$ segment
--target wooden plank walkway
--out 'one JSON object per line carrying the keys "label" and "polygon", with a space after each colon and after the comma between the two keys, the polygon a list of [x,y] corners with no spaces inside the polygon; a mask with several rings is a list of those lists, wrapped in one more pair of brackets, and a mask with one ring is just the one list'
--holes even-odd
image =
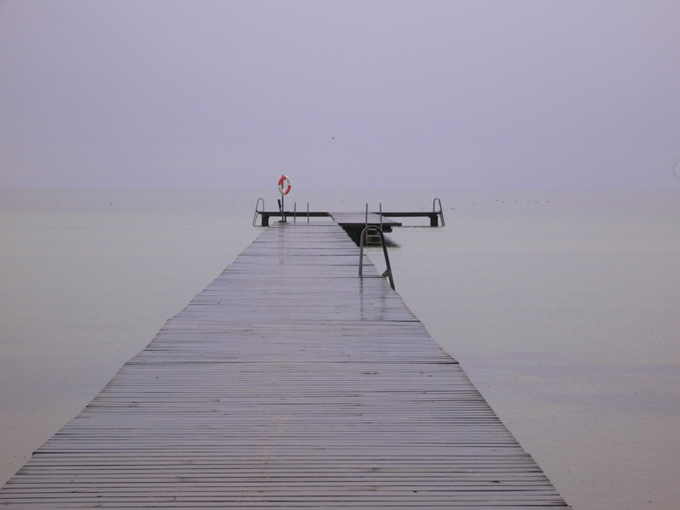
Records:
{"label": "wooden plank walkway", "polygon": [[[44,444],[0,492],[0,505],[15,508],[473,508],[550,508],[567,506],[540,469],[509,433],[454,360],[440,348],[383,278],[357,278],[358,249],[336,224],[290,224],[269,226],[223,273],[176,316],[169,320],[149,346],[123,366],[117,375],[81,413]],[[365,270],[376,270],[365,260]]]}

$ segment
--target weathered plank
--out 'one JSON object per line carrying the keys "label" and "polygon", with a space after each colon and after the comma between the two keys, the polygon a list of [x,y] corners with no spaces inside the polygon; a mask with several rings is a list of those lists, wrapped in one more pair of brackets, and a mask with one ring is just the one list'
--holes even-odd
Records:
{"label": "weathered plank", "polygon": [[457,364],[429,336],[424,327],[365,259],[365,268],[372,278],[357,278],[358,249],[336,224],[289,224],[270,227],[178,315],[170,319],[145,350],[125,364],[101,393],[75,418],[36,451],[31,460],[0,491],[0,505],[21,508],[246,508],[487,508],[552,508],[566,505],[542,471],[505,428]]}

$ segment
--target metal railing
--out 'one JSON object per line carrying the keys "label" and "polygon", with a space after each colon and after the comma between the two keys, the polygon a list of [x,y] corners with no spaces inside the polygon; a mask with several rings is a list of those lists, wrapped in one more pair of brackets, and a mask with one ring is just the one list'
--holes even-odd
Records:
{"label": "metal railing", "polygon": [[366,226],[362,231],[360,237],[360,249],[359,272],[359,277],[363,279],[363,263],[364,241],[368,231],[372,230],[377,232],[380,238],[384,256],[386,265],[386,269],[380,277],[387,277],[389,280],[391,288],[395,290],[394,280],[384,235],[381,229],[376,226],[370,225],[372,226]]}
{"label": "metal railing", "polygon": [[[258,213],[266,211],[265,210],[265,203],[263,198],[258,198],[257,202],[256,203],[255,211],[252,223],[252,226],[256,226],[257,217]],[[262,208],[261,212],[258,208],[261,201],[262,203]]]}
{"label": "metal railing", "polygon": [[[438,213],[441,220],[442,227],[443,226],[445,226],[445,222],[444,217],[442,204],[440,199],[436,197],[433,201],[433,212]],[[439,204],[439,211],[437,211],[435,206],[436,206],[437,201]]]}

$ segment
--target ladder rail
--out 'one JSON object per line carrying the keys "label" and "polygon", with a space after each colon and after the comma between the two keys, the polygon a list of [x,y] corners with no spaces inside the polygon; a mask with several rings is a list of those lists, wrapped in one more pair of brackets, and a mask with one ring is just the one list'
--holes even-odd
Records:
{"label": "ladder rail", "polygon": [[397,290],[395,288],[394,279],[385,240],[384,233],[377,226],[369,225],[362,230],[360,237],[360,243],[359,276],[360,278],[364,278],[363,273],[364,240],[366,235],[369,230],[372,230],[378,233],[380,238],[384,257],[386,265],[386,271],[379,277],[388,277],[390,285],[393,290]]}
{"label": "ladder rail", "polygon": [[[438,198],[434,198],[433,203],[433,211],[434,213],[438,213],[439,217],[440,217],[442,226],[445,226],[444,214],[443,213],[443,207],[440,199]],[[435,207],[437,202],[438,202],[439,206],[439,210],[437,211]]]}
{"label": "ladder rail", "polygon": [[[255,211],[252,223],[252,226],[256,226],[257,215],[260,213],[265,211],[265,203],[263,198],[258,198],[256,204]],[[258,208],[261,201],[262,203],[262,208],[261,212]]]}

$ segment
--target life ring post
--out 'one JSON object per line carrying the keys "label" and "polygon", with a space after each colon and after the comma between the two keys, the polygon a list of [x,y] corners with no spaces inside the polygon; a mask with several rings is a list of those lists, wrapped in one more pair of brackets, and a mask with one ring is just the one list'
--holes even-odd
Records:
{"label": "life ring post", "polygon": [[281,195],[281,202],[280,200],[281,208],[282,222],[286,223],[285,210],[284,199],[287,194],[291,191],[292,185],[290,179],[286,174],[282,174],[278,181],[278,188]]}

